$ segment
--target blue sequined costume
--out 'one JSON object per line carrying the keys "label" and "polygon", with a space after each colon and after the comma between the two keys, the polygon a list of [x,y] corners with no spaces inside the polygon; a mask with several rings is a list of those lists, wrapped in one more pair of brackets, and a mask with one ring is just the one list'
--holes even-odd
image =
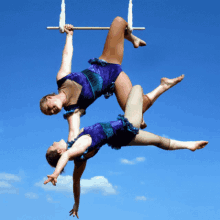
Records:
{"label": "blue sequined costume", "polygon": [[64,82],[68,79],[74,81],[82,86],[81,93],[78,100],[76,104],[64,107],[65,111],[64,118],[66,119],[67,115],[75,111],[75,109],[82,109],[86,110],[86,108],[92,104],[97,98],[104,94],[105,98],[107,98],[113,94],[114,90],[114,85],[115,81],[122,70],[121,65],[108,63],[106,61],[97,59],[98,58],[93,58],[88,61],[91,65],[89,68],[81,72],[75,72],[68,75],[57,81],[58,89],[61,87]]}
{"label": "blue sequined costume", "polygon": [[128,145],[131,141],[137,134],[139,131],[139,129],[133,126],[124,116],[120,115],[119,115],[117,119],[119,120],[115,121],[111,121],[106,123],[98,123],[94,125],[86,127],[85,127],[83,132],[79,134],[77,138],[73,141],[71,142],[67,142],[68,144],[68,148],[72,147],[73,143],[80,137],[84,135],[90,135],[92,139],[92,143],[82,155],[75,158],[75,160],[79,161],[83,161],[88,159],[90,159],[86,157],[88,153],[94,150],[95,150],[95,154],[98,152],[101,147],[105,144],[107,144],[113,148],[111,149],[119,149],[123,146],[124,146]]}

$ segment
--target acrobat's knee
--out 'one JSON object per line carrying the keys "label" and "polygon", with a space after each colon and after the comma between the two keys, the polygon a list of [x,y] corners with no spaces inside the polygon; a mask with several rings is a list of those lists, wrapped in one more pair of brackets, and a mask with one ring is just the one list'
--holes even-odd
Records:
{"label": "acrobat's knee", "polygon": [[111,25],[111,29],[113,27],[117,27],[117,29],[122,29],[120,28],[125,29],[127,25],[127,23],[122,17],[118,16],[116,17],[115,17]]}

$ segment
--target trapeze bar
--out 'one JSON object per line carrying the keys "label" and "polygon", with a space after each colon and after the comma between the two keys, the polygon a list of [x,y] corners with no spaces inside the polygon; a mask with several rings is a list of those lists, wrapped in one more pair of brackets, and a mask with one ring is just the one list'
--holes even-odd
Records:
{"label": "trapeze bar", "polygon": [[[73,30],[108,30],[111,28],[109,27],[73,27]],[[131,29],[136,30],[145,30],[145,27],[134,27]],[[60,27],[47,27],[48,30],[56,30],[60,29]]]}

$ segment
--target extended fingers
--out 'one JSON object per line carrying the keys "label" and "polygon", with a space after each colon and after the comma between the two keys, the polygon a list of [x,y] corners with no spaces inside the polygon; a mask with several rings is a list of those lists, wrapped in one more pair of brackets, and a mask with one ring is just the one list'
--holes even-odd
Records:
{"label": "extended fingers", "polygon": [[73,213],[73,209],[69,212],[71,216]]}
{"label": "extended fingers", "polygon": [[45,183],[43,184],[46,184],[50,182],[51,180],[51,179],[50,175],[46,176],[49,178],[43,182]]}
{"label": "extended fingers", "polygon": [[48,179],[45,181],[44,180],[44,184],[46,184],[51,181]]}
{"label": "extended fingers", "polygon": [[74,218],[75,216],[79,219],[78,213],[76,211],[72,211],[71,209],[70,213],[70,217],[72,214]]}
{"label": "extended fingers", "polygon": [[73,212],[70,212],[70,217],[72,214],[74,218],[75,216],[75,211],[71,211]]}
{"label": "extended fingers", "polygon": [[56,182],[58,182],[54,179],[52,180],[51,181],[54,186],[56,186]]}
{"label": "extended fingers", "polygon": [[46,184],[50,182],[51,182],[55,187],[57,182],[56,178],[52,177],[51,176],[51,175],[46,176],[49,178],[45,181],[44,180],[44,184]]}

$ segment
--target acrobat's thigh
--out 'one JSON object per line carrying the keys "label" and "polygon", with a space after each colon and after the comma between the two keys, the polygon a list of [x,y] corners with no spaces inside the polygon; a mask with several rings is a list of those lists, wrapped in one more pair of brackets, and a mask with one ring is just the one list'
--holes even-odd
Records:
{"label": "acrobat's thigh", "polygon": [[102,55],[98,58],[101,59],[103,59],[108,62],[110,63],[121,64],[123,59],[124,47],[124,34],[127,23],[124,19],[120,17],[116,17],[113,21],[110,27],[110,29],[107,36],[103,51]]}
{"label": "acrobat's thigh", "polygon": [[[122,110],[125,111],[126,104],[128,99],[128,97],[132,88],[132,83],[130,79],[126,73],[122,71],[117,78],[115,82],[115,94],[118,102]],[[148,97],[147,95],[143,94],[143,112],[144,112],[151,106],[151,102]]]}
{"label": "acrobat's thigh", "polygon": [[121,72],[117,78],[115,82],[115,94],[118,102],[123,111],[125,111],[125,107],[127,102],[128,97],[132,88],[132,84],[129,78],[125,72]]}
{"label": "acrobat's thigh", "polygon": [[143,98],[143,90],[141,86],[140,85],[137,85],[133,86],[131,91],[128,97],[128,99],[126,105],[125,112],[125,116],[129,121],[131,123],[137,128],[140,128],[140,126],[142,119]]}

